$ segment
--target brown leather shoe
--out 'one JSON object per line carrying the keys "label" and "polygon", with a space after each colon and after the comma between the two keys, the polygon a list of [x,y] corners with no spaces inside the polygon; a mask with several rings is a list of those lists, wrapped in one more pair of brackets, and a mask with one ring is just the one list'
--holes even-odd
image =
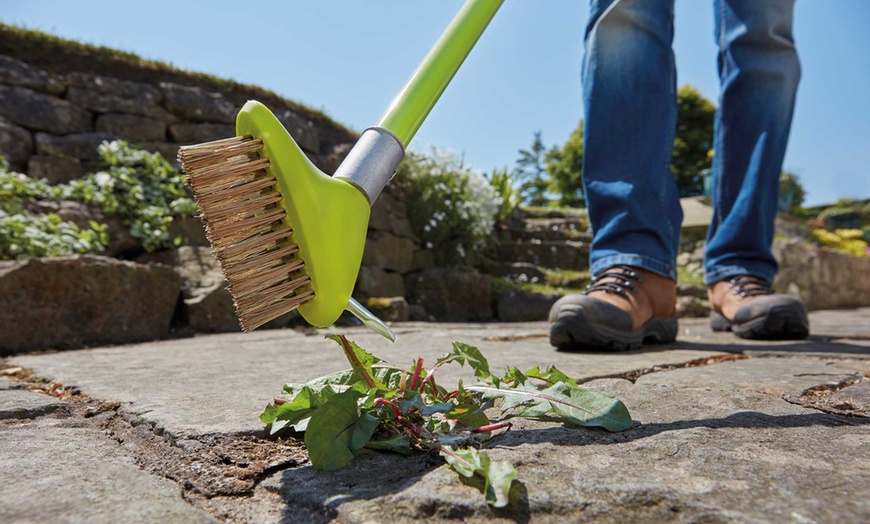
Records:
{"label": "brown leather shoe", "polygon": [[809,334],[809,324],[805,305],[798,298],[788,295],[773,293],[770,283],[764,279],[750,275],[742,275],[720,281],[708,287],[708,296],[711,307],[711,326],[714,331],[731,331],[740,338],[774,340],[785,340],[806,339]]}
{"label": "brown leather shoe", "polygon": [[677,320],[674,314],[676,297],[674,281],[651,272],[629,266],[613,266],[596,275],[582,295],[568,295],[558,300],[552,307],[549,315],[551,344],[561,350],[603,349],[618,350],[636,349],[644,343],[667,343],[675,340],[677,329]]}

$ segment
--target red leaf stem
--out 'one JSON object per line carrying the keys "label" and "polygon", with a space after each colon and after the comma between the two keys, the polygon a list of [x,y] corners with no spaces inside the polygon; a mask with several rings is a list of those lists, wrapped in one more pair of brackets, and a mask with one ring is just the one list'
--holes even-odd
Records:
{"label": "red leaf stem", "polygon": [[501,422],[478,427],[470,430],[473,433],[482,433],[494,431],[505,428],[509,430],[512,426],[512,423],[505,421],[506,422]]}
{"label": "red leaf stem", "polygon": [[418,359],[414,368],[414,372],[408,387],[412,390],[415,390],[416,388],[417,381],[419,378],[423,368],[423,361],[422,357],[418,358]]}

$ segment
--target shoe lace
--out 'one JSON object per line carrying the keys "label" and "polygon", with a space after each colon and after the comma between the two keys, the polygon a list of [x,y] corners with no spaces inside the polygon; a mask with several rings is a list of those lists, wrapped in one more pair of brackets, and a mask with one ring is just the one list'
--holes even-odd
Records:
{"label": "shoe lace", "polygon": [[593,275],[591,282],[582,294],[587,295],[592,292],[601,291],[608,293],[616,294],[624,298],[628,298],[628,293],[636,293],[636,285],[642,282],[641,276],[630,266],[622,265],[617,265],[606,269],[600,273]]}
{"label": "shoe lace", "polygon": [[749,297],[767,295],[772,294],[772,285],[768,280],[751,275],[740,275],[733,278],[729,281],[729,289],[735,295],[739,295],[741,299]]}

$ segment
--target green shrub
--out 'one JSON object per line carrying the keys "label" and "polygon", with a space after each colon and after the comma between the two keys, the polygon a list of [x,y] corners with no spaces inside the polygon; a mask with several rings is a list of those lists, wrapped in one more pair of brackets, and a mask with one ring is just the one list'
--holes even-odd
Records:
{"label": "green shrub", "polygon": [[85,230],[52,214],[33,216],[24,211],[24,203],[35,200],[70,200],[94,206],[107,215],[117,215],[148,252],[179,245],[183,239],[171,237],[167,229],[174,217],[194,215],[197,209],[193,200],[188,197],[181,172],[158,154],[136,148],[123,141],[101,143],[98,150],[106,169],[65,184],[52,185],[43,180],[36,180],[22,174],[8,171],[8,164],[0,158],[0,208],[3,224],[0,228],[0,258],[25,258],[31,256],[53,256],[102,251],[107,247],[106,225],[91,223],[91,230]]}
{"label": "green shrub", "polygon": [[505,167],[500,170],[496,169],[490,175],[488,179],[491,187],[495,193],[498,205],[496,215],[497,221],[504,221],[516,207],[520,201],[520,191],[513,187],[513,178]]}
{"label": "green shrub", "polygon": [[73,223],[64,221],[54,213],[34,216],[27,213],[18,213],[12,214],[0,209],[0,259],[22,259],[34,257],[52,257],[101,251],[105,249],[108,241],[107,226],[91,222],[91,229],[81,229]]}
{"label": "green shrub", "polygon": [[499,205],[497,197],[486,179],[451,152],[434,148],[429,155],[409,152],[399,169],[395,181],[406,193],[409,218],[416,232],[422,240],[425,247],[433,251],[436,263],[440,265],[460,265],[466,262],[466,258],[471,252],[480,250],[491,235]]}
{"label": "green shrub", "polygon": [[52,186],[43,180],[33,179],[23,174],[8,171],[8,163],[0,156],[0,210],[10,213],[22,212],[24,203],[29,201],[50,198],[53,192]]}
{"label": "green shrub", "polygon": [[181,172],[157,153],[153,153],[136,148],[123,141],[101,143],[98,150],[106,169],[59,186],[59,198],[76,201],[95,206],[108,215],[119,215],[125,225],[129,227],[132,236],[140,240],[147,252],[180,245],[182,239],[169,237],[168,227],[175,216],[193,215],[196,211],[196,204],[188,197]]}

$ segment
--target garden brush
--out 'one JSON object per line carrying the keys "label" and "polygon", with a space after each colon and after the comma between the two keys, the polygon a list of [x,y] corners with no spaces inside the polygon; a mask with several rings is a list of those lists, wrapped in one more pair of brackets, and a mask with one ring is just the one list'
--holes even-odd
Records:
{"label": "garden brush", "polygon": [[199,206],[206,231],[231,291],[242,329],[247,332],[297,308],[305,320],[318,328],[332,325],[346,309],[375,331],[394,341],[390,328],[351,297],[363,255],[371,206],[403,160],[406,147],[504,0],[467,0],[375,126],[366,129],[332,177],[315,168],[277,118],[262,103],[247,101],[236,118],[236,137],[180,148],[178,157]]}

